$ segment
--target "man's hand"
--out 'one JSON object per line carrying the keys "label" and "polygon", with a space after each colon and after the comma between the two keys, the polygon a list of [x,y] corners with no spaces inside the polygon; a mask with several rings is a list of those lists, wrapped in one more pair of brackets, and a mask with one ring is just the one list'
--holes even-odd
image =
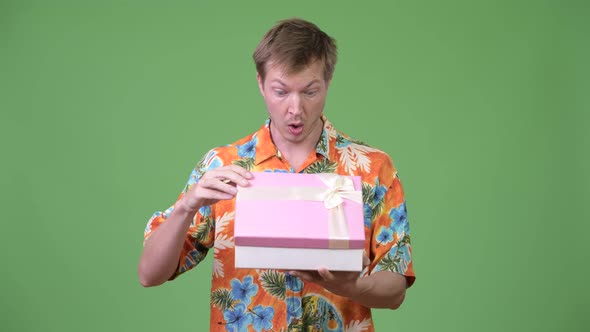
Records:
{"label": "man's hand", "polygon": [[[289,274],[298,277],[306,281],[318,284],[334,294],[348,298],[356,302],[369,308],[384,308],[397,309],[403,302],[407,285],[405,277],[397,273],[386,271],[379,271],[367,276],[361,277],[359,272],[332,272],[323,268],[316,271],[294,271]],[[366,255],[363,259],[363,269],[371,263]]]}
{"label": "man's hand", "polygon": [[[292,275],[298,277],[306,281],[314,283],[319,285],[331,292],[337,295],[350,298],[354,298],[367,291],[368,284],[359,283],[360,277],[360,272],[336,271],[330,271],[325,268],[321,268],[317,271],[293,271],[289,273]],[[363,269],[370,264],[369,258],[365,255],[363,258]]]}
{"label": "man's hand", "polygon": [[166,282],[176,271],[178,260],[187,231],[197,210],[202,207],[213,204],[220,200],[230,199],[234,197],[237,192],[236,185],[248,186],[248,179],[252,179],[252,174],[245,169],[236,165],[229,165],[206,172],[197,183],[192,186],[182,199],[177,202],[174,209],[165,222],[146,240],[138,268],[138,273],[142,286],[155,286]]}
{"label": "man's hand", "polygon": [[199,181],[191,187],[178,204],[188,211],[195,212],[201,207],[213,204],[221,200],[227,200],[232,198],[236,195],[237,191],[236,185],[244,186],[248,186],[248,179],[252,179],[252,174],[244,168],[236,165],[229,165],[214,169],[203,174]]}

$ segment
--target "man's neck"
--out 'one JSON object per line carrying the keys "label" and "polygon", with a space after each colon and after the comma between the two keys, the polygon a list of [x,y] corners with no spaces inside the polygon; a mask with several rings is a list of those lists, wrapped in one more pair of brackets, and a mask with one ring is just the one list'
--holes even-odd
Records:
{"label": "man's neck", "polygon": [[317,129],[312,132],[307,140],[298,143],[294,143],[281,140],[275,140],[272,135],[273,129],[271,121],[270,127],[271,137],[274,143],[280,152],[282,158],[286,160],[293,169],[298,170],[305,161],[311,152],[315,151],[323,130],[323,120],[322,125]]}

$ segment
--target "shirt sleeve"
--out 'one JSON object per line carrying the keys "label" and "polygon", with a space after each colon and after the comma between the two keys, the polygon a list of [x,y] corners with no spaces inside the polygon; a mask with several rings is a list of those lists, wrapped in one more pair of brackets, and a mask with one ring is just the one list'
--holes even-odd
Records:
{"label": "shirt sleeve", "polygon": [[365,221],[370,227],[370,255],[371,263],[369,267],[369,273],[380,271],[392,271],[405,276],[408,288],[415,282],[415,276],[413,266],[409,224],[407,216],[406,203],[402,186],[397,171],[389,158],[384,162],[375,181],[375,185],[365,189],[369,194],[369,199],[365,199]]}
{"label": "shirt sleeve", "polygon": [[[214,205],[201,207],[193,218],[193,220],[187,231],[179,258],[177,270],[171,279],[175,278],[179,275],[193,268],[204,259],[209,249],[213,247],[215,230],[214,227]],[[187,182],[183,190],[178,197],[176,201],[177,202],[189,191],[191,187],[197,183],[205,172],[220,166],[221,164],[213,149],[205,155],[191,173]],[[158,211],[152,215],[148,222],[144,232],[144,243],[157,228],[165,222],[174,209],[175,204],[162,212]]]}

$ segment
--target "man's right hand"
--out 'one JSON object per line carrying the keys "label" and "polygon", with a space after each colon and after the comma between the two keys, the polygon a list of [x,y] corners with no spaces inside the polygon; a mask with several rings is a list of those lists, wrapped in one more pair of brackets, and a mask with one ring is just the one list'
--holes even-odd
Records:
{"label": "man's right hand", "polygon": [[192,186],[177,205],[180,204],[186,211],[195,212],[201,207],[211,205],[221,200],[228,200],[233,198],[237,192],[237,185],[244,187],[248,185],[248,180],[252,178],[252,174],[244,168],[236,165],[229,165],[214,169],[203,174],[199,181]]}

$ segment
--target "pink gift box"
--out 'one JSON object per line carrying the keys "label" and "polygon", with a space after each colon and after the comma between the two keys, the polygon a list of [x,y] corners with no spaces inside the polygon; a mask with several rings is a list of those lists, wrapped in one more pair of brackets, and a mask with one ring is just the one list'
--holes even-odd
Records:
{"label": "pink gift box", "polygon": [[[235,265],[239,268],[262,268],[315,270],[322,266],[332,270],[360,271],[362,267],[362,259],[365,242],[361,181],[360,177],[314,174],[280,173],[266,173],[255,173],[248,187],[243,188],[239,187],[236,199],[236,207],[234,237],[235,243]],[[324,194],[335,187],[325,181],[327,175],[330,179],[347,180],[350,186],[348,192],[356,191],[349,196],[338,193],[341,198],[341,205],[327,209]],[[344,230],[344,237],[340,231],[334,233],[334,223],[337,219],[341,221],[338,229]],[[315,198],[310,200],[310,191],[323,198]],[[341,209],[337,214],[334,209]]]}

